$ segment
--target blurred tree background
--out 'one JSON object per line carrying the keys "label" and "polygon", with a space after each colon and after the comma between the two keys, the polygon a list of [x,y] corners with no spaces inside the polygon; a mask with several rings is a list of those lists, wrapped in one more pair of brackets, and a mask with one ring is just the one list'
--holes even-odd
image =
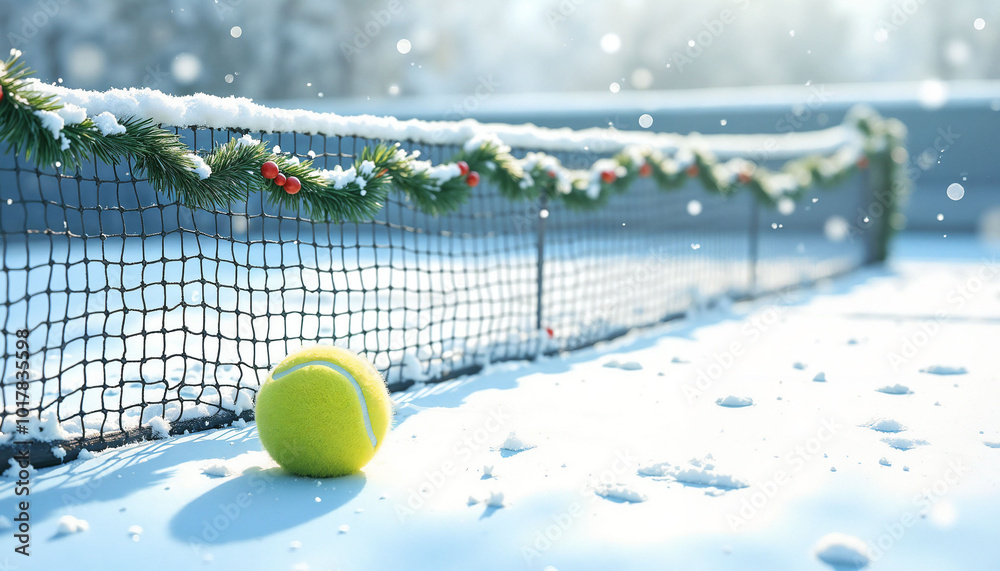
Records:
{"label": "blurred tree background", "polygon": [[199,92],[250,97],[261,100],[466,94],[485,84],[500,93],[666,89],[760,85],[1000,78],[1000,4],[994,0],[814,0],[523,0],[464,2],[452,0],[112,0],[0,0],[0,23],[8,45],[21,50],[42,79],[81,88],[150,87],[177,94]]}

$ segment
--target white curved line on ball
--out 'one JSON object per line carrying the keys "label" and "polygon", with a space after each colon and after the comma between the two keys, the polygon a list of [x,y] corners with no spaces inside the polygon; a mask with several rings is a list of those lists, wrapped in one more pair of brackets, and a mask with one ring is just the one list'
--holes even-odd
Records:
{"label": "white curved line on ball", "polygon": [[288,369],[272,375],[272,379],[276,380],[293,372],[309,366],[323,366],[338,372],[347,378],[353,386],[361,406],[365,426],[368,436],[373,447],[377,447],[377,440],[373,431],[364,394],[357,380],[344,368],[332,362],[320,360],[315,360],[298,364]]}

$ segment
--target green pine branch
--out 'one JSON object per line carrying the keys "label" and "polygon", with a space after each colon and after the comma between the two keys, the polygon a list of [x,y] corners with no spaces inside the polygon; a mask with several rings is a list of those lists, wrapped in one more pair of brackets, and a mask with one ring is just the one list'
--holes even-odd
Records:
{"label": "green pine branch", "polygon": [[[411,200],[418,211],[436,216],[456,211],[468,202],[471,191],[465,175],[437,181],[410,155],[398,152],[398,145],[379,144],[364,148],[353,164],[355,179],[336,181],[344,174],[325,172],[304,161],[269,151],[263,143],[236,139],[197,153],[212,171],[205,179],[195,173],[195,153],[178,136],[147,119],[119,118],[125,133],[103,136],[89,117],[73,125],[64,125],[55,136],[42,119],[63,109],[58,97],[32,90],[31,71],[16,53],[5,62],[0,78],[0,139],[10,150],[42,165],[59,164],[73,169],[89,159],[117,165],[125,156],[133,159],[136,173],[145,175],[153,189],[190,208],[225,209],[232,203],[246,202],[251,192],[264,192],[270,202],[318,221],[364,221],[375,217],[393,191]],[[854,164],[831,168],[835,156],[811,156],[790,160],[778,172],[793,177],[797,185],[778,197],[766,191],[775,173],[759,165],[737,175],[717,167],[721,162],[708,152],[695,152],[693,167],[685,169],[654,151],[621,152],[612,159],[615,176],[598,182],[599,194],[591,196],[592,170],[569,171],[553,158],[544,169],[536,164],[528,173],[507,147],[495,140],[486,140],[477,148],[459,151],[450,162],[464,161],[509,200],[526,201],[544,195],[577,210],[601,208],[613,195],[624,193],[644,177],[666,192],[683,187],[694,176],[706,190],[727,196],[744,187],[762,203],[774,206],[783,198],[798,199],[813,185],[832,186],[869,165]],[[905,129],[897,122],[880,118],[874,111],[861,109],[850,113],[847,120],[865,136],[866,161],[881,179],[875,182],[890,188],[896,197],[887,208],[887,217],[894,217],[907,188],[906,167],[894,159],[902,147]],[[261,175],[261,164],[274,160],[283,176],[297,178],[302,186],[294,195]],[[886,223],[883,238],[882,252],[893,224]]]}

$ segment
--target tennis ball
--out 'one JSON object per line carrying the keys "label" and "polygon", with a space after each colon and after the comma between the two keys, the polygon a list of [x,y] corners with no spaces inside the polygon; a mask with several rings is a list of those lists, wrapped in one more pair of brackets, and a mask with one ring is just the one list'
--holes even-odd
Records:
{"label": "tennis ball", "polygon": [[382,443],[390,425],[392,412],[389,395],[383,378],[370,362],[349,350],[330,346],[316,346],[291,353],[274,368],[258,392],[255,413],[258,432],[262,446],[281,467],[295,474],[312,477],[329,477],[346,475],[357,471],[369,462]]}

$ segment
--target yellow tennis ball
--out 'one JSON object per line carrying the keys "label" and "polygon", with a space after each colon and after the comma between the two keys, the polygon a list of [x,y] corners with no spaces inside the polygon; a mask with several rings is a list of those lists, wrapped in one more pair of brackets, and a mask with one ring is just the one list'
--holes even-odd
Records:
{"label": "yellow tennis ball", "polygon": [[369,462],[382,443],[389,429],[392,412],[389,395],[383,378],[370,362],[349,350],[328,346],[315,346],[290,354],[275,367],[258,392],[255,413],[259,438],[264,448],[277,463],[289,472],[308,477],[329,477],[346,475],[357,471]]}

